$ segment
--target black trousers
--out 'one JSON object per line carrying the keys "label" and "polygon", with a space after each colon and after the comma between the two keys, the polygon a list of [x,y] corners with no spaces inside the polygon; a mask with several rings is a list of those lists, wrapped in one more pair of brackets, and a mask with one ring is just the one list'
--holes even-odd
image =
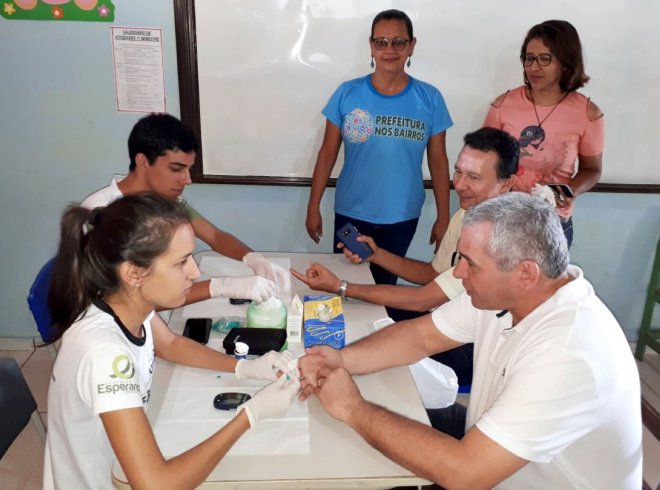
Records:
{"label": "black trousers", "polygon": [[466,413],[467,411],[466,406],[456,403],[446,408],[440,409],[427,409],[427,414],[433,428],[451,436],[457,439],[461,439],[465,434]]}

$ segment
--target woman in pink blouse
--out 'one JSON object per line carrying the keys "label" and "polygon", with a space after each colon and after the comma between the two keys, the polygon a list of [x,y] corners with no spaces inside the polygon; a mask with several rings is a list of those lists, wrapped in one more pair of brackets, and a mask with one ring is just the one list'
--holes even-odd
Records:
{"label": "woman in pink blouse", "polygon": [[[484,125],[504,130],[520,140],[520,163],[515,190],[541,194],[548,193],[541,185],[561,183],[569,186],[569,194],[576,196],[589,190],[597,183],[601,174],[604,133],[603,113],[589,98],[577,92],[590,79],[585,73],[580,39],[576,30],[568,21],[550,20],[534,26],[529,30],[521,47],[520,59],[523,65],[524,85],[506,92],[493,100]],[[574,199],[565,193],[555,192],[556,209],[562,220],[562,224],[570,247],[573,235],[571,219]]]}

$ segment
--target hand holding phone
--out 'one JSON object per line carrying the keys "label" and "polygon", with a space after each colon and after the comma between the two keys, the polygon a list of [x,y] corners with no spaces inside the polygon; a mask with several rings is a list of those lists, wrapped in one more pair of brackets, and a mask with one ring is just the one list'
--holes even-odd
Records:
{"label": "hand holding phone", "polygon": [[188,318],[186,321],[183,333],[182,335],[203,344],[207,344],[209,339],[212,321],[211,318]]}
{"label": "hand holding phone", "polygon": [[344,245],[347,248],[352,252],[358,255],[361,259],[365,260],[373,254],[373,250],[366,243],[356,240],[360,234],[356,227],[352,223],[347,223],[336,232],[338,238]]}
{"label": "hand holding phone", "polygon": [[553,191],[559,202],[563,202],[567,198],[572,199],[575,197],[574,193],[571,188],[568,184],[548,184],[548,186]]}

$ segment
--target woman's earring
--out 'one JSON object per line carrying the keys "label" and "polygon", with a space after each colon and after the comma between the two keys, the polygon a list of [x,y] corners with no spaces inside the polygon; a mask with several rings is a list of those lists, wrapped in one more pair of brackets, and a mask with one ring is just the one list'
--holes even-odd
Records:
{"label": "woman's earring", "polygon": [[375,67],[374,59],[372,55],[370,65],[372,69]]}
{"label": "woman's earring", "polygon": [[410,55],[406,64],[407,67],[410,67],[411,65],[411,57]]}

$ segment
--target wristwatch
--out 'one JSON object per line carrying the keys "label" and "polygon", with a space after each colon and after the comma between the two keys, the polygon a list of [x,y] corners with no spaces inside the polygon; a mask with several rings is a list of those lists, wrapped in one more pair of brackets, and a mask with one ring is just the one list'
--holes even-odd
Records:
{"label": "wristwatch", "polygon": [[346,291],[349,283],[345,280],[342,280],[341,279],[338,294],[339,292],[339,296],[342,300],[346,300]]}

